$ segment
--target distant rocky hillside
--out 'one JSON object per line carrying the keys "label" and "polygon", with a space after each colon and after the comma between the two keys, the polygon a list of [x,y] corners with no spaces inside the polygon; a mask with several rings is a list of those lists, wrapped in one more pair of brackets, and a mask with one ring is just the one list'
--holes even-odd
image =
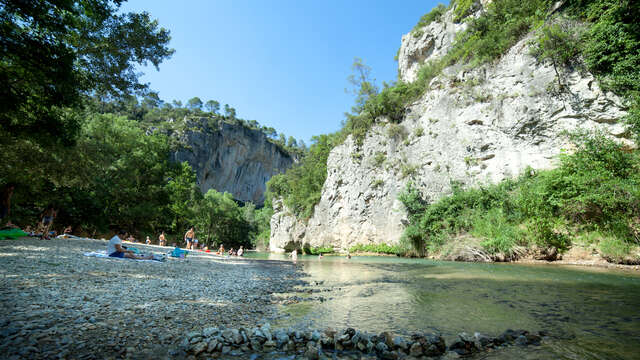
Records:
{"label": "distant rocky hillside", "polygon": [[265,184],[272,176],[286,171],[294,162],[293,156],[268,139],[264,132],[244,126],[223,121],[213,121],[207,118],[200,118],[195,120],[186,120],[186,127],[182,130],[173,132],[172,136],[178,140],[180,145],[172,155],[174,161],[187,161],[196,172],[198,185],[203,193],[213,188],[218,191],[231,193],[235,199],[260,205],[264,202]]}
{"label": "distant rocky hillside", "polygon": [[[530,43],[534,34],[528,34],[496,61],[472,68],[460,64],[447,67],[429,83],[427,92],[409,106],[402,120],[398,125],[381,120],[369,130],[361,145],[352,136],[331,151],[327,164],[327,178],[322,191],[321,198],[308,222],[299,220],[280,202],[275,203],[275,215],[271,218],[271,251],[281,251],[299,247],[331,247],[344,251],[357,244],[398,244],[408,217],[398,195],[410,181],[431,201],[451,193],[452,184],[458,183],[468,187],[485,183],[494,183],[520,174],[528,167],[544,169],[553,167],[558,154],[572,147],[563,133],[580,129],[599,130],[624,142],[630,133],[619,119],[627,113],[620,97],[602,90],[591,74],[569,68],[563,69],[564,91],[557,91],[557,77],[552,65],[539,62],[531,55]],[[451,48],[456,34],[465,29],[465,23],[454,20],[455,14],[452,7],[439,19],[414,32],[403,36],[398,58],[400,78],[406,82],[415,82],[421,63],[444,56]],[[473,17],[484,11],[479,8]]]}

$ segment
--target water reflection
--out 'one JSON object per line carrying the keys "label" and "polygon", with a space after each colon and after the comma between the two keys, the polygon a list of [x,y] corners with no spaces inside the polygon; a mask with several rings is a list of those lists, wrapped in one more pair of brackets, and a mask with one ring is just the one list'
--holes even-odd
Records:
{"label": "water reflection", "polygon": [[[316,301],[284,306],[282,310],[292,315],[277,325],[344,328],[348,326],[375,332],[389,330],[403,335],[416,331],[438,331],[451,340],[457,333],[478,331],[492,335],[496,335],[508,328],[520,328],[532,331],[548,330],[554,337],[540,348],[512,348],[483,356],[488,358],[503,359],[518,357],[526,359],[554,358],[619,359],[640,358],[640,277],[635,274],[553,266],[528,266],[516,264],[484,264],[454,263],[382,257],[355,257],[350,260],[340,257],[325,256],[322,260],[315,257],[300,257],[299,261],[309,275],[309,280],[322,283],[314,287],[328,300],[324,302]],[[282,255],[268,255],[274,259],[284,259]]]}

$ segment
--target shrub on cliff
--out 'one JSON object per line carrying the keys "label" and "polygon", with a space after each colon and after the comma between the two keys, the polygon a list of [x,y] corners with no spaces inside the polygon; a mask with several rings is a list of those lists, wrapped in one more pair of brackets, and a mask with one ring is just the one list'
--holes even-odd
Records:
{"label": "shrub on cliff", "polygon": [[321,191],[327,176],[327,159],[331,150],[339,140],[340,134],[314,136],[309,150],[299,162],[283,174],[272,177],[267,183],[268,196],[270,202],[275,197],[283,198],[288,208],[298,217],[304,219],[308,219],[313,213],[313,209],[320,199]]}
{"label": "shrub on cliff", "polygon": [[[581,233],[599,231],[610,239],[629,244],[640,244],[640,158],[637,151],[630,151],[615,142],[597,134],[577,134],[572,136],[577,148],[574,153],[560,156],[560,166],[556,169],[537,172],[530,169],[516,180],[507,180],[495,185],[464,190],[453,185],[453,194],[427,205],[413,186],[409,186],[399,198],[408,209],[409,221],[405,236],[418,246],[418,253],[427,248],[437,250],[431,242],[441,245],[443,237],[452,238],[459,234],[470,233],[483,239],[482,246],[491,253],[499,252],[510,254],[515,246],[535,245],[564,249]],[[624,249],[629,247],[619,246],[615,249]]]}

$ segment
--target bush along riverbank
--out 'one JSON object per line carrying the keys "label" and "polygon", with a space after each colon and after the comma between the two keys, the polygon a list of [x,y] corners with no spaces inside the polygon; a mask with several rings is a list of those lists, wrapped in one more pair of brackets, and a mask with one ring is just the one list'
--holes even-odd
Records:
{"label": "bush along riverbank", "polygon": [[339,332],[332,329],[299,331],[292,329],[271,329],[270,323],[266,323],[250,330],[246,329],[206,328],[201,332],[195,331],[188,334],[178,348],[172,351],[173,355],[188,354],[201,358],[227,356],[246,356],[252,353],[251,358],[257,357],[258,353],[287,354],[298,354],[307,359],[346,358],[351,359],[353,355],[364,355],[368,358],[397,359],[410,357],[439,357],[449,352],[462,356],[467,356],[485,351],[491,351],[502,347],[515,345],[522,346],[533,345],[538,346],[546,336],[545,332],[534,334],[524,330],[508,330],[496,337],[491,337],[476,332],[473,336],[461,332],[457,339],[448,346],[439,334],[412,334],[409,339],[386,332],[375,335],[349,328]]}
{"label": "bush along riverbank", "polygon": [[560,156],[558,167],[552,170],[536,171],[529,169],[516,179],[504,181],[495,185],[466,189],[453,185],[453,194],[430,203],[410,183],[400,197],[408,212],[409,223],[401,240],[404,255],[423,256],[452,260],[473,261],[510,261],[526,258],[554,260],[572,248],[581,248],[588,252],[597,254],[608,262],[624,264],[640,264],[640,160],[637,150],[629,149],[599,134],[574,134],[570,135],[577,148]]}

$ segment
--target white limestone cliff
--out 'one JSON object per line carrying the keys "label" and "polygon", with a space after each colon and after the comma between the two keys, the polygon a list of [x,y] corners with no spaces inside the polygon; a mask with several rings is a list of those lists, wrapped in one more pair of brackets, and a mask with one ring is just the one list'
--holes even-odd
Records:
{"label": "white limestone cliff", "polygon": [[[632,146],[626,129],[619,119],[625,115],[625,107],[620,98],[601,89],[592,75],[569,69],[563,69],[562,79],[565,89],[558,92],[556,74],[550,65],[537,62],[530,54],[531,34],[519,42],[496,62],[471,69],[458,65],[444,69],[442,74],[432,80],[426,93],[409,107],[401,124],[381,123],[370,130],[360,147],[351,138],[332,150],[328,160],[328,175],[322,191],[321,199],[308,223],[297,221],[282,205],[273,216],[288,225],[272,227],[270,248],[275,251],[300,246],[329,246],[344,251],[357,244],[396,244],[400,240],[406,220],[406,213],[397,196],[411,180],[431,202],[451,193],[451,183],[458,182],[467,187],[496,182],[519,175],[527,168],[545,169],[555,167],[558,154],[572,146],[564,134],[578,129],[599,130]],[[455,33],[464,29],[464,25],[452,23],[451,10],[441,20],[424,27],[422,36],[404,35],[399,55],[399,73],[402,80],[409,82],[413,81],[421,64],[425,61],[443,56],[451,46]]]}

